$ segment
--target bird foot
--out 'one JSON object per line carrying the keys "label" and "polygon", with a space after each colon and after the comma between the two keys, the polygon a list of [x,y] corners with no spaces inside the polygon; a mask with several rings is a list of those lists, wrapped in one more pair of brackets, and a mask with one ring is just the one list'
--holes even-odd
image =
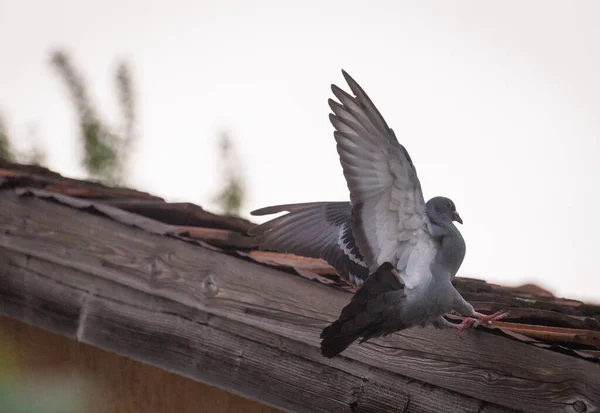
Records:
{"label": "bird foot", "polygon": [[489,325],[494,321],[498,321],[505,318],[509,315],[509,312],[503,311],[498,311],[490,315],[483,314],[481,313],[475,312],[475,317],[478,319],[474,326],[476,327],[480,325],[484,325],[488,326]]}
{"label": "bird foot", "polygon": [[470,328],[475,325],[478,321],[478,319],[471,317],[465,317],[461,323],[455,326],[455,327],[460,335],[465,329],[466,329]]}
{"label": "bird foot", "polygon": [[465,317],[461,323],[455,326],[460,334],[464,330],[472,327],[476,327],[480,325],[484,325],[486,326],[490,325],[493,321],[497,321],[505,318],[510,314],[507,312],[499,311],[493,314],[489,315],[475,312],[474,317]]}

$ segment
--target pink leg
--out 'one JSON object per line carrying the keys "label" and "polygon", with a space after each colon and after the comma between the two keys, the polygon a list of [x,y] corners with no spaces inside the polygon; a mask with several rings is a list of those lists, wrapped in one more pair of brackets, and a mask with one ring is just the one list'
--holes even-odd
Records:
{"label": "pink leg", "polygon": [[465,329],[471,328],[474,324],[478,322],[478,320],[474,318],[470,317],[465,317],[461,323],[457,325],[455,325],[455,329],[456,327],[460,335]]}
{"label": "pink leg", "polygon": [[465,317],[461,323],[455,326],[460,334],[464,330],[472,327],[476,327],[480,325],[490,325],[491,322],[500,320],[505,318],[510,314],[507,312],[499,311],[493,314],[489,315],[475,312],[474,317]]}
{"label": "pink leg", "polygon": [[488,315],[476,312],[474,317],[478,318],[478,320],[475,324],[475,328],[479,325],[487,325],[491,324],[491,322],[500,320],[506,318],[509,314],[508,312],[502,311],[497,311],[497,312],[490,315]]}

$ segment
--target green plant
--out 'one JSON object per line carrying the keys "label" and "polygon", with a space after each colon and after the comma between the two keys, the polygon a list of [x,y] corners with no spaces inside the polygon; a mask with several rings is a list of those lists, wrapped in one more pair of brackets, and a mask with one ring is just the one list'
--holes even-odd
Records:
{"label": "green plant", "polygon": [[124,123],[124,134],[118,134],[99,117],[90,99],[85,81],[72,63],[70,58],[64,51],[56,51],[52,56],[51,61],[66,84],[78,116],[81,140],[83,145],[83,165],[88,174],[92,177],[108,184],[116,185],[123,183],[124,168],[131,150],[131,146],[135,136],[135,106],[134,91],[131,73],[127,64],[121,63],[118,68],[116,74],[117,91],[119,95]]}
{"label": "green plant", "polygon": [[239,161],[236,155],[229,135],[224,133],[220,139],[220,147],[224,181],[220,190],[215,200],[218,204],[222,212],[229,215],[239,215],[245,199],[245,186],[240,171]]}

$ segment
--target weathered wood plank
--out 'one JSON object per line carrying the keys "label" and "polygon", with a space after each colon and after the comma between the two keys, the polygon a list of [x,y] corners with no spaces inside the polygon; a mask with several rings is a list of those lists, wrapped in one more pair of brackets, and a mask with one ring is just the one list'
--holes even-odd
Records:
{"label": "weathered wood plank", "polygon": [[98,277],[90,277],[81,272],[0,248],[1,275],[0,292],[0,312],[21,320],[170,371],[226,389],[234,393],[293,412],[449,412],[511,412],[510,409],[485,404],[478,400],[390,373],[356,362],[347,364],[344,370],[320,363],[321,357],[314,347],[220,317],[162,298],[149,295]]}
{"label": "weathered wood plank", "polygon": [[[347,294],[284,273],[178,241],[148,234],[114,223],[109,220],[31,198],[20,199],[8,192],[0,194],[0,246],[111,280],[141,291],[167,298],[213,314],[317,347],[319,330],[337,315],[348,299]],[[383,369],[481,399],[525,411],[563,411],[577,401],[584,402],[590,411],[600,405],[600,366],[588,362],[478,331],[470,332],[459,339],[454,332],[429,329],[412,329],[385,339],[350,348],[342,357],[332,360],[321,359],[321,363],[342,369],[349,364],[348,359],[358,360]]]}

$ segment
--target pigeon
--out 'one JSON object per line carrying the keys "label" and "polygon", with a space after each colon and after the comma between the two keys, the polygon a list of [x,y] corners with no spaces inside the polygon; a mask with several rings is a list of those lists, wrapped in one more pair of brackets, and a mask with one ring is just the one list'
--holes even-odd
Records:
{"label": "pigeon", "polygon": [[[363,89],[347,72],[341,70],[353,96],[335,85],[330,88],[339,102],[329,99],[330,115],[339,157],[350,194],[350,202],[316,202],[272,206],[253,211],[251,215],[266,215],[283,212],[288,213],[252,228],[249,232],[261,249],[325,259],[345,280],[360,287],[336,321],[322,331],[321,353],[326,357],[334,357],[359,338],[364,341],[415,326],[454,327],[461,331],[468,327],[489,323],[507,317],[504,311],[486,315],[476,311],[451,284],[465,257],[466,244],[454,222],[464,223],[451,199],[439,196],[425,202],[415,167],[406,149],[398,141],[395,134]],[[452,310],[466,317],[460,324],[451,323],[442,316]]]}

